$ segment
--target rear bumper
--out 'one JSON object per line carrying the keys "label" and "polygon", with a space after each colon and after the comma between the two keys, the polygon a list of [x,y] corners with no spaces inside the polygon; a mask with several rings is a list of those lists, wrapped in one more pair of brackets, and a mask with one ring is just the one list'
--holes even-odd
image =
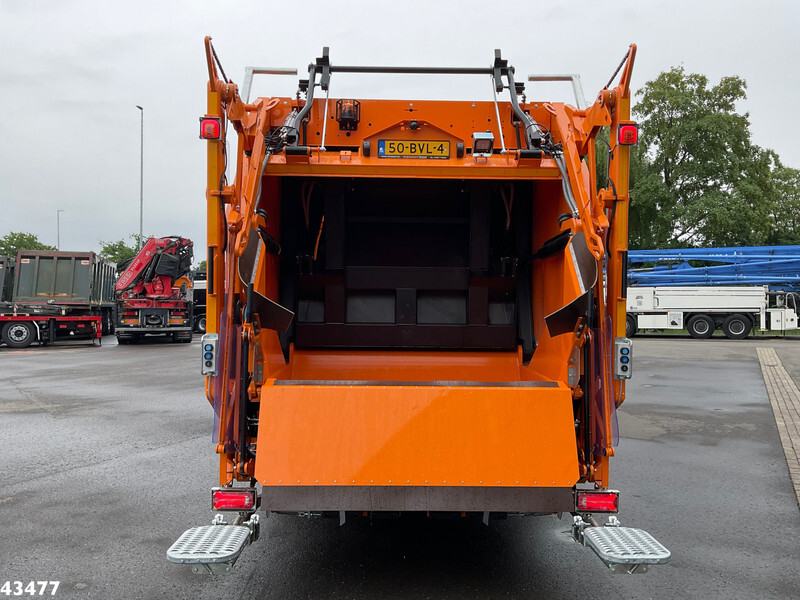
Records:
{"label": "rear bumper", "polygon": [[557,512],[574,510],[573,488],[579,476],[571,392],[563,383],[535,387],[487,383],[475,385],[454,382],[378,385],[374,382],[344,382],[340,385],[320,382],[295,382],[291,385],[267,385],[262,388],[255,475],[263,487],[262,506],[268,510],[409,510]]}
{"label": "rear bumper", "polygon": [[506,512],[570,512],[574,510],[574,497],[572,488],[467,487],[447,486],[430,487],[420,486],[270,486],[262,488],[262,505],[266,510],[296,512],[331,511],[382,511],[401,512],[405,511]]}

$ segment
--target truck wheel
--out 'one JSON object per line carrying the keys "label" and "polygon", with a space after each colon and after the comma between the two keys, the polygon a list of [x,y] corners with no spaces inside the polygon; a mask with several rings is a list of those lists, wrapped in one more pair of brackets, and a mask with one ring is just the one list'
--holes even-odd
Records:
{"label": "truck wheel", "polygon": [[726,318],[722,327],[724,334],[730,339],[743,339],[748,336],[752,328],[752,324],[750,320],[747,316],[740,314],[735,314]]}
{"label": "truck wheel", "polygon": [[205,316],[198,318],[197,325],[197,329],[199,333],[205,333],[206,331],[206,318]]}
{"label": "truck wheel", "polygon": [[636,334],[638,330],[635,317],[631,315],[626,315],[626,337],[630,338]]}
{"label": "truck wheel", "polygon": [[15,348],[25,348],[31,345],[36,338],[36,329],[33,323],[21,321],[23,322],[9,322],[4,325],[1,336],[3,341],[10,347]]}
{"label": "truck wheel", "polygon": [[687,327],[690,336],[697,339],[707,339],[713,335],[715,328],[715,324],[712,318],[703,314],[692,317],[688,322]]}
{"label": "truck wheel", "polygon": [[113,311],[110,310],[103,313],[103,329],[102,334],[103,336],[115,334],[115,319]]}

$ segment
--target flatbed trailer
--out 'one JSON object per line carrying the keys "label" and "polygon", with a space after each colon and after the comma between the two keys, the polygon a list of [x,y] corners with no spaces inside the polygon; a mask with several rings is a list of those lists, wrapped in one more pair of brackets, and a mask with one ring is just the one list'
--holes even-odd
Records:
{"label": "flatbed trailer", "polygon": [[102,324],[103,320],[101,316],[83,315],[72,316],[66,313],[66,307],[63,314],[41,314],[36,307],[0,304],[0,335],[3,343],[12,348],[26,348],[36,341],[42,346],[68,338],[75,339],[87,339],[102,345]]}
{"label": "flatbed trailer", "polygon": [[0,257],[0,332],[0,341],[10,347],[25,348],[36,342],[44,345],[63,339],[99,339],[105,334],[113,333],[114,321],[113,289],[115,276],[115,265],[92,252],[44,251],[20,250],[15,259]]}
{"label": "flatbed trailer", "polygon": [[[410,511],[489,521],[509,515],[572,514],[574,539],[591,548],[614,572],[637,573],[669,560],[670,552],[643,530],[618,526],[619,491],[611,487],[609,465],[615,450],[615,414],[632,371],[632,345],[624,336],[629,152],[638,135],[629,117],[634,45],[594,105],[584,109],[556,102],[528,101],[498,49],[490,66],[474,68],[344,66],[332,63],[327,48],[310,66],[296,96],[249,99],[249,89],[242,90],[226,77],[207,37],[208,113],[200,118],[200,135],[208,144],[207,331],[202,340],[201,370],[215,415],[213,442],[220,457],[219,484],[211,492],[214,524],[188,529],[166,553],[169,561],[190,565],[195,572],[228,572],[246,546],[259,536],[259,510],[348,520],[366,515],[392,515]],[[331,76],[340,72],[487,76],[496,93],[508,92],[507,101],[473,102],[329,98]],[[594,136],[607,125],[612,133],[607,185],[597,192]],[[237,155],[228,156],[226,139],[238,136]],[[232,182],[226,180],[227,165],[236,166]],[[247,78],[270,69],[249,68]],[[602,527],[593,514],[609,516]]]}

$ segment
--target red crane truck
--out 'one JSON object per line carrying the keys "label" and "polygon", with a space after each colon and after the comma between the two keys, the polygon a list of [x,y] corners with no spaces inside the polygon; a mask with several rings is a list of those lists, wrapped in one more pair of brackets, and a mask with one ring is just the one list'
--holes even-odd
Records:
{"label": "red crane truck", "polygon": [[116,334],[119,344],[126,344],[141,340],[145,335],[171,336],[173,341],[189,343],[192,339],[193,309],[191,266],[193,255],[193,241],[177,236],[150,238],[135,257],[130,262],[121,264],[121,273],[116,284],[117,319]]}

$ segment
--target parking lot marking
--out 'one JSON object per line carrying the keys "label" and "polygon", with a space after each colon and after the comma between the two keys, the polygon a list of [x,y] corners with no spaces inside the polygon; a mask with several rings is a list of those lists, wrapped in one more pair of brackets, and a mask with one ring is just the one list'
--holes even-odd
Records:
{"label": "parking lot marking", "polygon": [[788,373],[783,366],[777,354],[773,348],[757,348],[759,361],[788,466],[797,499],[800,505],[800,392]]}

